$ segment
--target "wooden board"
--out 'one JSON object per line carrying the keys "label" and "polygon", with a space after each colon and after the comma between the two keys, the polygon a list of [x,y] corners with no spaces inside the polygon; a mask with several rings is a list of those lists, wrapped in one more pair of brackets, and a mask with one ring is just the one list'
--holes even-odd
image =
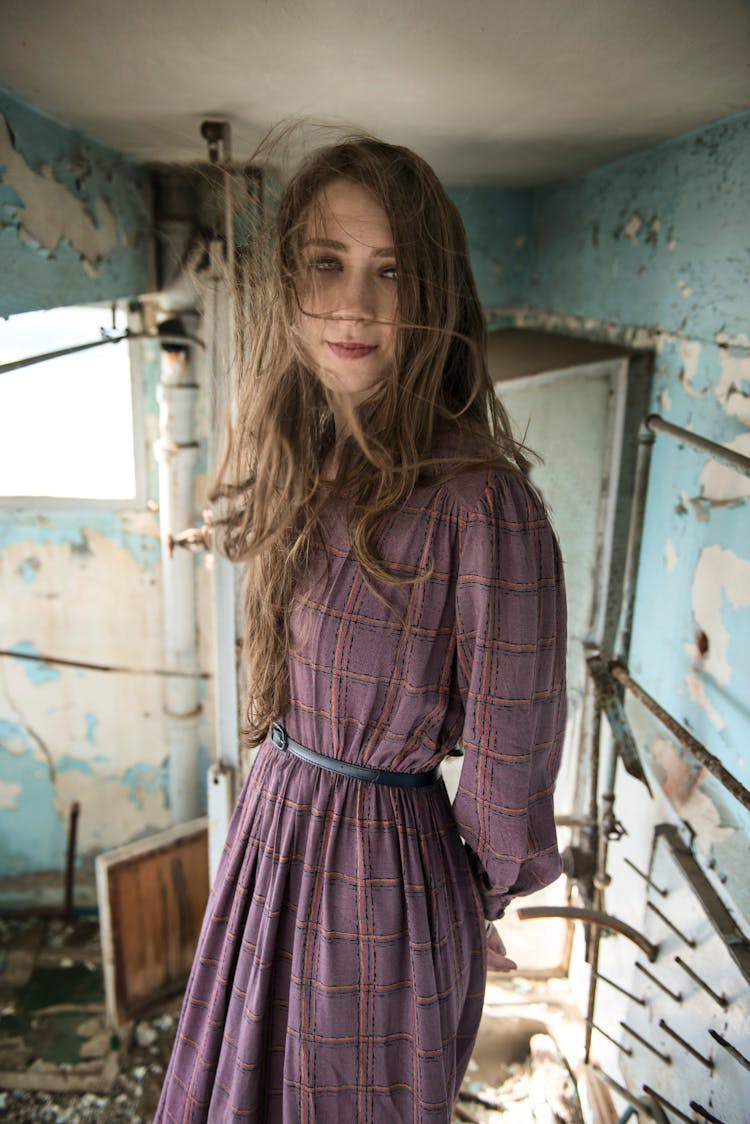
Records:
{"label": "wooden board", "polygon": [[163,831],[138,842],[102,854],[95,859],[108,1024],[117,1028],[165,997],[177,992],[186,985],[209,893],[208,854],[208,819],[202,818]]}

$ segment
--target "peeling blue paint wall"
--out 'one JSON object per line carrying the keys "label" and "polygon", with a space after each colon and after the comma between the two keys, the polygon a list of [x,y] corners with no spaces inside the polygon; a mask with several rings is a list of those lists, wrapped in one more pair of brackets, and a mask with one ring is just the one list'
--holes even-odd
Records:
{"label": "peeling blue paint wall", "polygon": [[[489,307],[493,322],[652,350],[655,369],[649,409],[675,424],[750,456],[750,113],[744,113],[559,185],[530,192],[531,231],[525,289],[515,307]],[[666,435],[654,437],[629,663],[635,679],[750,789],[750,581],[749,480]],[[657,887],[665,884],[665,848],[656,846],[658,824],[678,824],[706,875],[746,934],[750,929],[750,813],[635,698],[626,698],[626,712],[651,784],[651,794],[618,764],[614,813],[625,834],[609,845],[604,909],[626,920],[659,946],[660,979],[677,988],[679,975],[666,952],[682,951],[716,992],[730,958],[698,902],[681,876],[669,883],[665,898],[652,893],[639,872],[651,870]],[[593,1014],[592,1058],[624,1087],[638,1094],[647,1080],[684,1113],[694,1096],[724,1119],[745,1119],[747,1099],[735,1072],[718,1058],[711,1075],[682,1053],[679,1066],[660,1066],[622,1028],[646,1028],[654,1049],[673,1055],[674,1042],[658,1023],[659,993],[635,968],[635,948],[629,941],[601,940],[598,967],[602,980],[617,980],[625,995],[600,982]],[[712,1024],[742,1043],[742,1013],[723,1013],[689,984],[681,1011],[667,999],[670,1025],[709,1054],[712,1044],[706,1033]],[[571,977],[582,1011],[591,978],[581,939],[572,956]],[[572,420],[566,454],[575,457],[579,429]],[[662,908],[666,922],[647,908],[647,895]],[[467,227],[474,222],[470,194],[464,201]],[[563,455],[555,471],[567,471]],[[626,995],[645,996],[633,1004]]]}
{"label": "peeling blue paint wall", "polygon": [[750,274],[750,113],[745,113],[619,161],[557,187],[536,191],[533,198],[533,241],[530,280],[525,302],[535,307],[629,325],[653,326],[664,332],[684,333],[690,338],[707,340],[748,331],[748,278]]}
{"label": "peeling blue paint wall", "polygon": [[[138,366],[146,440],[136,454],[148,461],[147,500],[141,509],[112,511],[98,506],[41,505],[30,499],[23,508],[0,506],[0,647],[23,658],[0,657],[0,899],[17,895],[8,879],[40,871],[59,871],[64,867],[69,806],[80,801],[79,854],[86,856],[170,823],[166,791],[163,679],[152,674],[163,666],[162,607],[157,472],[150,445],[158,433],[157,385],[160,369],[159,344],[145,341]],[[149,198],[145,173],[123,157],[0,91],[0,143],[5,142],[0,167],[0,308],[2,314],[135,296],[152,287]],[[108,671],[55,663],[56,659],[114,668]]]}
{"label": "peeling blue paint wall", "polygon": [[[490,193],[453,189],[468,232],[487,316],[494,325],[532,328],[649,349],[655,357],[651,412],[750,456],[750,113],[745,112],[616,162],[565,183],[524,193],[504,192]],[[750,714],[746,703],[750,679],[750,536],[747,529],[750,482],[667,436],[657,436],[652,458],[630,658],[633,675],[737,777],[750,788]],[[750,816],[686,757],[666,748],[662,734],[652,730],[643,748],[679,816],[687,818],[720,874],[733,881],[750,921],[750,895],[739,889],[750,853]],[[514,243],[513,232],[526,220],[529,238]],[[636,820],[646,807],[641,800],[631,811]],[[693,777],[683,790],[674,778]],[[499,284],[513,274],[519,284]]]}
{"label": "peeling blue paint wall", "polygon": [[64,126],[0,88],[0,157],[0,317],[23,311],[136,296],[153,288],[148,179],[143,170],[120,154]]}
{"label": "peeling blue paint wall", "polygon": [[448,195],[460,211],[466,231],[471,261],[481,301],[485,308],[519,305],[525,302],[529,284],[532,241],[532,195],[529,191],[470,188],[448,188]]}
{"label": "peeling blue paint wall", "polygon": [[[656,354],[652,411],[720,443],[750,452],[750,113],[745,113],[617,162],[568,183],[534,192],[532,255],[526,304],[576,333],[624,341],[648,333]],[[750,564],[750,539],[747,532],[748,490],[739,475],[720,471],[720,497],[716,499],[716,463],[667,437],[657,436],[651,468],[631,657],[632,671],[671,714],[687,725],[730,770],[750,786],[749,721],[745,697],[750,675],[750,599],[737,588]],[[701,629],[708,638],[709,654],[699,657],[694,640]],[[720,574],[718,550],[728,552]]]}

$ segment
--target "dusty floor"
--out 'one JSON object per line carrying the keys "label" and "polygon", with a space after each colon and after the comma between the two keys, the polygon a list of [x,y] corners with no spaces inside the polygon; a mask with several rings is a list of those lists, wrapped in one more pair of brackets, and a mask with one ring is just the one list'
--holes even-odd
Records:
{"label": "dusty floor", "polygon": [[[126,1030],[121,1038],[107,1030],[104,1018],[104,998],[97,919],[36,919],[0,920],[0,1118],[10,1124],[26,1121],[74,1124],[147,1124],[152,1120],[176,1028],[180,997],[163,1004]],[[456,1110],[455,1121],[470,1124],[532,1124],[577,1119],[574,1088],[568,1089],[562,1115],[548,1105],[549,1093],[537,1060],[533,1066],[528,1052],[531,1036],[547,1029],[539,1014],[550,1005],[547,990],[518,977],[511,979],[495,976],[488,986],[486,1010],[477,1046]],[[533,1038],[537,1046],[552,1039]]]}

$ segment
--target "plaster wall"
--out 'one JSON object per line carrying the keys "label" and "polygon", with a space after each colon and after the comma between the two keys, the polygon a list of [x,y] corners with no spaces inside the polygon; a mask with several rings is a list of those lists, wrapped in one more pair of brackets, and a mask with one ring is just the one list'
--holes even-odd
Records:
{"label": "plaster wall", "polygon": [[[22,655],[47,656],[110,670],[0,657],[0,899],[19,901],[25,875],[63,869],[70,804],[79,801],[78,848],[85,874],[79,873],[79,904],[94,892],[89,861],[97,851],[132,840],[172,822],[166,792],[161,560],[156,465],[151,448],[158,434],[157,386],[161,351],[155,342],[133,343],[133,376],[140,384],[145,429],[136,455],[145,466],[146,496],[141,507],[109,509],[98,504],[30,500],[21,507],[0,506],[0,648]],[[61,305],[130,298],[150,289],[150,208],[145,173],[119,155],[0,92],[0,311],[5,314]],[[196,567],[200,613],[199,667],[210,668],[208,574],[199,562]],[[195,479],[196,512],[204,505],[206,443],[205,404],[201,398],[197,421],[200,449]],[[211,733],[211,691],[203,680],[200,740],[206,765]],[[60,876],[50,880],[50,899],[60,901]]]}
{"label": "plaster wall", "polygon": [[[676,424],[745,453],[750,453],[750,114],[743,114],[555,187],[534,192],[529,283],[523,308],[496,307],[491,314],[498,323],[562,332],[651,350],[655,358],[651,410]],[[750,681],[750,545],[747,479],[661,434],[654,439],[629,663],[633,676],[737,777],[750,788],[748,685]],[[750,857],[750,815],[636,701],[628,700],[627,711],[653,792],[618,769],[615,811],[627,834],[610,846],[608,908],[667,948],[680,942],[647,905],[648,886],[625,862],[626,857],[644,872],[650,870],[658,823],[673,822],[693,844],[700,860],[742,930],[750,932],[750,899],[746,874]],[[701,1013],[683,1017],[682,1034],[717,1062],[710,1078],[697,1062],[695,1075],[680,1062],[670,1069],[622,1032],[619,1019],[640,1011],[609,986],[599,983],[594,1021],[629,1048],[628,1056],[595,1031],[591,1056],[638,1093],[651,1064],[652,1083],[685,1111],[687,1093],[713,1108],[722,1119],[737,1119],[736,1065],[705,1033],[711,1024],[747,1053],[747,1019],[735,1007],[724,1017],[708,998]],[[602,941],[600,971],[636,994],[645,992],[632,944],[618,938]],[[661,905],[680,929],[690,935],[699,921],[695,902],[684,894]],[[675,1055],[676,1046],[653,1020],[647,1036],[662,1053]],[[584,996],[589,975],[577,942],[572,972]],[[680,970],[660,961],[658,971],[669,977]],[[687,987],[692,1004],[701,991]],[[577,446],[574,426],[569,448]]]}
{"label": "plaster wall", "polygon": [[148,180],[143,170],[119,153],[61,124],[0,88],[0,261],[0,316],[31,310],[135,296],[153,287]]}

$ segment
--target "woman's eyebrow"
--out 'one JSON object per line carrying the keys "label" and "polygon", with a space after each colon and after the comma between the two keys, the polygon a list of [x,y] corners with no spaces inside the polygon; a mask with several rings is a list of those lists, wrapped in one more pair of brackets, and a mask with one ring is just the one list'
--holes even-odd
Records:
{"label": "woman's eyebrow", "polygon": [[[315,247],[331,249],[339,251],[346,251],[349,247],[345,244],[335,240],[320,238],[305,241],[302,248]],[[394,248],[392,246],[373,249],[373,256],[382,257],[390,257],[395,256]]]}

